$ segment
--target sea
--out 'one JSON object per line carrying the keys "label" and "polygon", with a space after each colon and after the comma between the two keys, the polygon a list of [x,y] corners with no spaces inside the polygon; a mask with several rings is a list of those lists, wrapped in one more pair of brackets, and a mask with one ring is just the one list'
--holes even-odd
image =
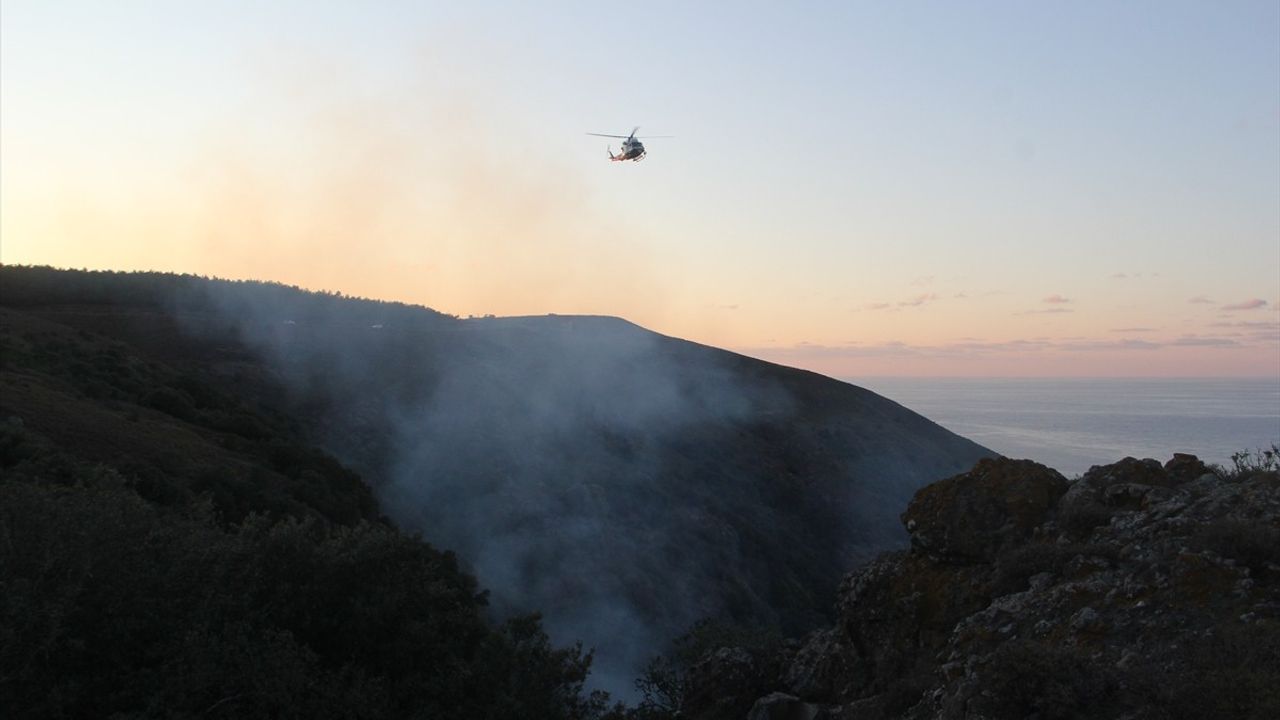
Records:
{"label": "sea", "polygon": [[1109,464],[1128,456],[1166,461],[1176,452],[1195,454],[1206,462],[1232,468],[1232,453],[1268,449],[1280,442],[1280,381],[1280,377],[1229,379],[1220,378],[1142,379],[1115,378],[999,379],[880,377],[843,378],[848,382],[885,396],[953,431],[1003,455],[1014,458],[1028,458],[1054,468],[1069,478],[1079,476],[1094,465]]}

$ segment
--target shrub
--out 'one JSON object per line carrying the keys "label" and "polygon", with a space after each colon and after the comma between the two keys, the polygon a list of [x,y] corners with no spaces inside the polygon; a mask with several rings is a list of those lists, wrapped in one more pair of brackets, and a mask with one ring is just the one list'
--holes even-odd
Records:
{"label": "shrub", "polygon": [[74,485],[56,485],[7,480],[0,487],[0,703],[8,717],[408,718],[418,717],[537,718],[574,720],[600,714],[604,699],[581,692],[591,659],[577,647],[552,648],[536,617],[521,618],[495,630],[484,621],[482,594],[452,556],[386,527],[367,523],[344,529],[315,518],[305,521],[250,516],[238,527],[220,527],[209,510],[184,513],[162,510],[142,499],[113,471],[78,466]]}
{"label": "shrub", "polygon": [[197,413],[193,402],[189,396],[183,391],[167,387],[160,387],[149,392],[141,399],[144,404],[178,419],[191,421]]}
{"label": "shrub", "polygon": [[1181,659],[1183,671],[1175,683],[1161,683],[1168,691],[1163,703],[1171,720],[1199,720],[1203,718],[1232,718],[1242,720],[1260,720],[1280,717],[1280,625],[1273,620],[1249,625],[1225,624],[1218,626],[1212,635],[1200,638],[1184,646]]}
{"label": "shrub", "polygon": [[1096,543],[1059,545],[1055,543],[1030,543],[1001,556],[996,564],[993,590],[997,595],[1026,590],[1030,577],[1042,573],[1061,575],[1066,564],[1078,556],[1099,557],[1115,563],[1120,551],[1114,546]]}
{"label": "shrub", "polygon": [[1069,536],[1076,539],[1083,539],[1088,537],[1096,527],[1107,525],[1113,515],[1113,511],[1096,502],[1083,502],[1075,504],[1063,509],[1058,515],[1058,526]]}
{"label": "shrub", "polygon": [[1223,557],[1233,559],[1249,568],[1255,578],[1266,578],[1268,565],[1280,565],[1280,530],[1260,520],[1245,520],[1229,518],[1221,518],[1202,527],[1193,538],[1198,546],[1212,551]]}
{"label": "shrub", "polygon": [[981,713],[993,718],[1008,719],[1038,718],[1042,720],[1064,720],[1107,717],[1117,709],[1114,701],[1120,688],[1112,670],[1100,666],[1081,651],[1047,645],[1029,640],[1014,640],[1004,644],[994,652],[988,664],[981,669],[982,686],[985,692],[974,701]]}
{"label": "shrub", "polygon": [[1271,472],[1280,470],[1280,445],[1273,443],[1268,449],[1244,450],[1232,454],[1231,459],[1233,467],[1227,474],[1230,479],[1243,479],[1259,472]]}

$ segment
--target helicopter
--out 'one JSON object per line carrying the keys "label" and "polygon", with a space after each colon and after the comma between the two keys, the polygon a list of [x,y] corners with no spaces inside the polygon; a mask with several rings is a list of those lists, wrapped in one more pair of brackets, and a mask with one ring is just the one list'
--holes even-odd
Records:
{"label": "helicopter", "polygon": [[[593,133],[587,133],[588,135],[624,139],[619,153],[615,155],[609,147],[608,151],[610,160],[615,162],[629,160],[638,162],[646,157],[647,153],[643,144],[635,134],[639,129],[637,125],[628,136]],[[658,138],[669,138],[675,136],[647,136],[643,139]]]}

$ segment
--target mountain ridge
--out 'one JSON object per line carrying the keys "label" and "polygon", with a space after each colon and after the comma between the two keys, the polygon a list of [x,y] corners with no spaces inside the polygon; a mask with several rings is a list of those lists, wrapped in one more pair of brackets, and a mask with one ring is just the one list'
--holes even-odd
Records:
{"label": "mountain ridge", "polygon": [[802,633],[828,618],[838,579],[847,568],[907,539],[892,516],[920,485],[960,471],[992,453],[869,391],[830,378],[648,331],[629,321],[602,316],[551,316],[462,320],[414,306],[305,292],[279,285],[156,274],[81,273],[9,266],[0,270],[0,305],[115,340],[174,363],[256,408],[288,417],[300,436],[328,450],[370,481],[383,512],[396,523],[458,553],[487,585],[497,609],[544,611],[548,629],[559,643],[580,639],[597,648],[597,680],[624,694],[643,663],[688,626],[705,617]]}

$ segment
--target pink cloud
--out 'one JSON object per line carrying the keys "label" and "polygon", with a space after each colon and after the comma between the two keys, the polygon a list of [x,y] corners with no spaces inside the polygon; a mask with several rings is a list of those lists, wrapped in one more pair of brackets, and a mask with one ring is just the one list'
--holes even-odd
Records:
{"label": "pink cloud", "polygon": [[912,307],[919,306],[937,299],[937,295],[934,293],[925,293],[916,296],[908,300],[902,301],[898,303],[898,307]]}
{"label": "pink cloud", "polygon": [[1193,346],[1210,347],[1233,346],[1239,344],[1234,340],[1217,337],[1189,336],[1184,336],[1171,341],[1169,344],[1177,346]]}
{"label": "pink cloud", "polygon": [[1223,306],[1222,310],[1245,310],[1258,309],[1266,306],[1267,302],[1264,300],[1254,298],[1238,303]]}
{"label": "pink cloud", "polygon": [[1214,304],[1214,301],[1203,295],[1199,295],[1189,299],[1188,302],[1194,304]]}
{"label": "pink cloud", "polygon": [[1044,298],[1042,302],[1050,304],[1064,304],[1074,302],[1070,299],[1058,294],[1054,294]]}

